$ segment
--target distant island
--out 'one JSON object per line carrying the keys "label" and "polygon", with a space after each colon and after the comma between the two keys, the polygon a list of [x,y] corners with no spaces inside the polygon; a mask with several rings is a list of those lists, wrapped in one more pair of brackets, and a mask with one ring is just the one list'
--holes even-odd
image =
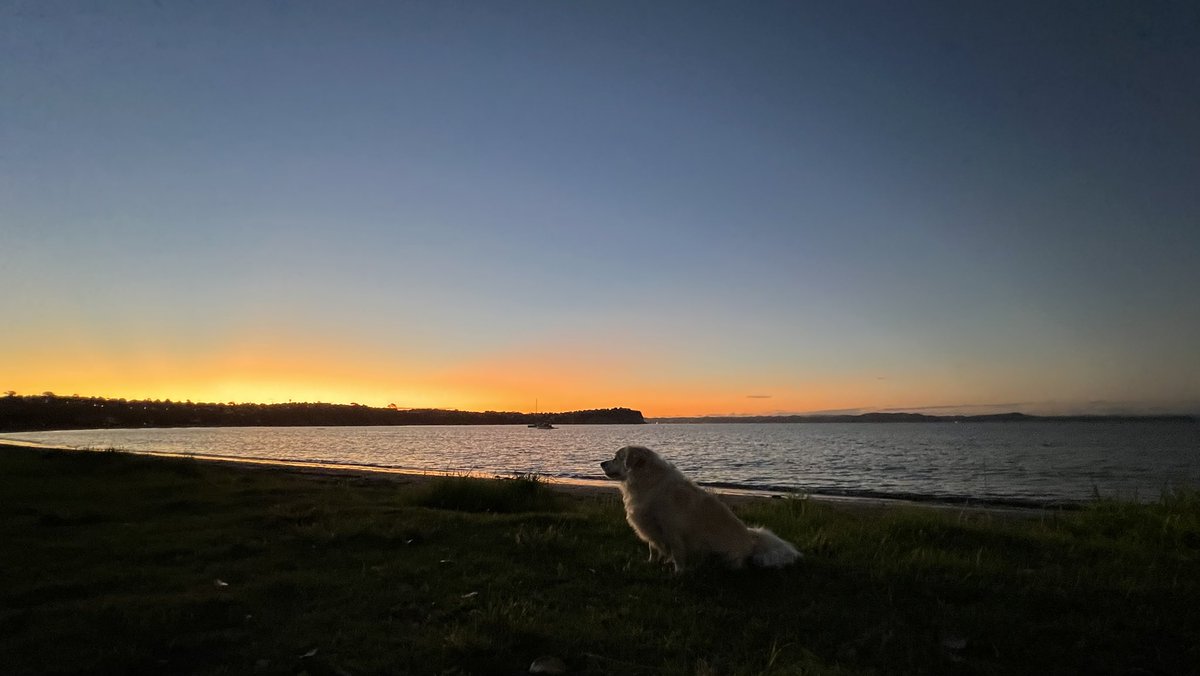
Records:
{"label": "distant island", "polygon": [[879,412],[851,415],[789,415],[767,416],[718,416],[651,418],[646,422],[653,423],[697,424],[703,423],[863,423],[976,422],[1123,422],[1139,421],[1160,422],[1197,422],[1197,417],[1183,414],[1161,415],[1096,415],[1044,416],[1029,415],[1016,412],[984,415],[932,415],[913,413],[886,413]]}
{"label": "distant island", "polygon": [[510,425],[542,423],[563,424],[642,424],[646,422],[640,411],[624,408],[597,409],[554,413],[482,412],[436,409],[379,408],[355,404],[303,403],[263,404],[233,403],[198,403],[163,400],[134,400],[52,395],[18,395],[11,393],[0,398],[0,432],[78,429],[161,427],[319,426],[450,425]]}

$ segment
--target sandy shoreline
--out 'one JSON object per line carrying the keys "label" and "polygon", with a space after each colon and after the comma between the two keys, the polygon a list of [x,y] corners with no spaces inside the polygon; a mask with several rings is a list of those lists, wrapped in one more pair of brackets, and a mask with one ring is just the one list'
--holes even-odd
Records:
{"label": "sandy shoreline", "polygon": [[[463,472],[384,467],[211,455],[185,455],[163,452],[123,450],[119,452],[149,457],[186,458],[215,464],[292,474],[315,476],[365,478],[417,485],[443,478],[464,476],[488,480],[506,480],[514,476],[485,472]],[[1058,512],[1059,508],[979,504],[880,497],[848,496],[705,486],[731,504],[774,499],[798,499],[849,510],[880,510],[910,507],[1017,518],[1035,518]],[[620,497],[616,482],[600,479],[593,480],[552,477],[541,477],[553,490],[566,495],[578,497]],[[2,438],[0,447],[28,448],[81,453],[106,451],[62,447]]]}

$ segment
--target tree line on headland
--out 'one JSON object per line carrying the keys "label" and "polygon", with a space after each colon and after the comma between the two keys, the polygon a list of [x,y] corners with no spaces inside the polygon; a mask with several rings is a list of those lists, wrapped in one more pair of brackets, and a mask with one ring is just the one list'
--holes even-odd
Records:
{"label": "tree line on headland", "polygon": [[0,431],[159,427],[313,426],[452,425],[510,425],[548,422],[554,424],[645,424],[642,412],[626,408],[615,408],[538,414],[490,411],[482,412],[436,409],[379,408],[355,404],[303,403],[258,404],[248,403],[199,403],[164,400],[134,400],[71,396],[59,396],[49,393],[38,395],[20,395],[10,391],[0,398]]}
{"label": "tree line on headland", "polygon": [[[479,412],[439,409],[378,408],[356,404],[302,403],[263,404],[245,403],[199,403],[164,400],[132,400],[96,397],[60,396],[48,392],[38,395],[20,395],[10,391],[0,398],[0,432],[76,429],[161,427],[312,426],[451,425],[512,425],[548,422],[554,424],[643,424],[647,422],[640,411],[626,408],[597,409],[555,413]],[[1034,416],[1017,413],[986,415],[930,415],[914,413],[867,413],[855,415],[727,416],[656,418],[649,420],[656,423],[745,423],[920,422],[1123,421],[1197,421],[1196,416],[1180,415],[1133,416]]]}

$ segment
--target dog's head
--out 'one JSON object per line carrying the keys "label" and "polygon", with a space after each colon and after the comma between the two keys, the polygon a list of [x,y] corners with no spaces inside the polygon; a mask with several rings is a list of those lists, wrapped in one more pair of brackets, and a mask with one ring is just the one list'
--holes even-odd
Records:
{"label": "dog's head", "polygon": [[599,463],[607,477],[619,480],[626,480],[631,473],[655,461],[657,457],[655,453],[647,448],[639,446],[625,446],[618,450],[613,459]]}

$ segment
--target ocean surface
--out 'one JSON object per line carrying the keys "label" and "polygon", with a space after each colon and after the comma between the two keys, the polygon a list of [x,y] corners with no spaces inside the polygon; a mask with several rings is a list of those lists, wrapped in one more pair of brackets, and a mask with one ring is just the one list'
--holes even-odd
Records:
{"label": "ocean surface", "polygon": [[551,431],[512,426],[287,427],[96,430],[0,434],[0,438],[79,448],[101,448],[384,467],[503,474],[532,472],[561,478],[604,479],[597,464],[625,444],[649,445],[698,482],[721,486],[841,495],[1027,503],[1080,502],[1099,496],[1142,501],[1157,500],[1164,491],[1179,487],[1200,488],[1200,424],[1189,422],[1074,422],[933,423],[674,424],[562,426]]}

